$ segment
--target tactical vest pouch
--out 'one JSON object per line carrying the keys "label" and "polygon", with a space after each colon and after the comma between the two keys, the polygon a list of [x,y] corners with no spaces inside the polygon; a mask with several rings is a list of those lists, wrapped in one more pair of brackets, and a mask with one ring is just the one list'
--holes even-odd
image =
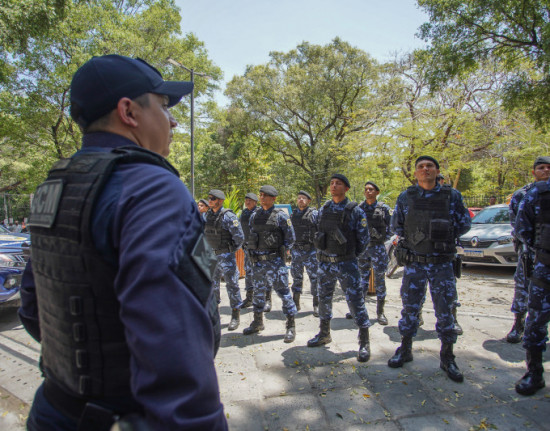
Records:
{"label": "tactical vest pouch", "polygon": [[462,268],[462,257],[457,255],[453,261],[453,271],[456,278],[461,278]]}
{"label": "tactical vest pouch", "polygon": [[408,255],[409,251],[405,248],[401,242],[398,242],[398,243],[394,251],[397,263],[400,266],[404,266],[408,263],[407,260]]}
{"label": "tactical vest pouch", "polygon": [[269,248],[279,247],[279,243],[277,235],[273,232],[269,232],[265,234],[264,238],[266,246]]}
{"label": "tactical vest pouch", "polygon": [[536,240],[535,247],[549,251],[550,251],[550,224],[542,224],[540,227],[540,233],[536,236]]}
{"label": "tactical vest pouch", "polygon": [[[550,253],[544,251],[540,249],[536,251],[535,258],[535,262],[538,262],[544,264],[542,265],[550,266]],[[524,253],[524,255],[529,255],[529,253]]]}
{"label": "tactical vest pouch", "polygon": [[259,238],[258,234],[254,232],[250,232],[247,242],[246,246],[248,250],[256,250],[258,247],[259,242]]}
{"label": "tactical vest pouch", "polygon": [[326,248],[326,235],[324,232],[318,231],[314,234],[313,242],[316,249],[321,250],[325,250]]}
{"label": "tactical vest pouch", "polygon": [[450,220],[444,219],[433,219],[430,221],[429,234],[429,240],[436,242],[447,242],[452,240],[452,226]]}
{"label": "tactical vest pouch", "polygon": [[332,232],[332,236],[335,241],[340,245],[343,245],[347,243],[348,242],[346,237],[339,228],[337,228]]}

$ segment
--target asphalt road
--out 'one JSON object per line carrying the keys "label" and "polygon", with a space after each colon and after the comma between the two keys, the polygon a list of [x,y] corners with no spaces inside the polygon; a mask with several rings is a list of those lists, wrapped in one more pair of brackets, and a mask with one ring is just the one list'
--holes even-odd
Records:
{"label": "asphalt road", "polygon": [[[265,316],[266,329],[261,334],[245,337],[241,332],[252,320],[252,310],[243,311],[239,330],[229,333],[226,328],[231,314],[226,293],[222,291],[222,346],[216,360],[221,394],[231,430],[349,430],[363,429],[388,430],[477,430],[488,429],[511,430],[549,430],[550,389],[543,389],[534,397],[521,397],[513,391],[514,382],[524,374],[524,352],[520,345],[510,345],[503,340],[513,323],[510,307],[513,294],[513,268],[466,267],[458,285],[461,306],[458,315],[465,332],[456,345],[457,363],[466,376],[463,384],[452,383],[439,368],[439,342],[434,329],[435,319],[430,299],[426,301],[424,314],[425,324],[419,331],[413,346],[414,361],[397,370],[388,368],[386,362],[398,346],[400,339],[396,326],[401,311],[399,294],[401,271],[396,272],[397,278],[387,280],[388,292],[386,312],[390,325],[384,327],[377,324],[370,328],[372,357],[367,364],[356,362],[357,330],[352,321],[344,319],[347,307],[341,291],[337,288],[332,325],[333,343],[321,348],[306,348],[307,340],[318,332],[318,320],[311,315],[311,294],[303,293],[302,309],[297,318],[297,340],[291,344],[282,343],[285,323],[279,298],[275,298],[273,311]],[[39,347],[21,327],[16,314],[17,304],[4,304],[0,310],[0,430],[21,430],[35,391],[41,380],[37,367]],[[371,319],[375,318],[375,300],[369,297],[367,306]],[[545,353],[546,365],[550,356]]]}

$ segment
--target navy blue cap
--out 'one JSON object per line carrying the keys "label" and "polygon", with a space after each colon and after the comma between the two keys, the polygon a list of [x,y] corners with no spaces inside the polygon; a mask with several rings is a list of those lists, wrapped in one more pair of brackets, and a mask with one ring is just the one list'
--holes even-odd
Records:
{"label": "navy blue cap", "polygon": [[278,196],[278,193],[275,187],[269,185],[265,185],[260,188],[260,193],[263,193],[270,196],[274,197]]}
{"label": "navy blue cap", "polygon": [[435,165],[438,170],[440,167],[438,161],[434,158],[430,156],[425,155],[417,158],[415,162],[415,166],[422,160],[427,160],[432,161]]}
{"label": "navy blue cap", "polygon": [[371,181],[367,181],[365,184],[365,186],[369,184],[373,186],[374,189],[375,187],[376,191],[380,191],[379,187],[373,182]]}
{"label": "navy blue cap", "polygon": [[245,195],[245,198],[251,199],[255,201],[256,203],[258,200],[258,196],[255,194],[251,192]]}
{"label": "navy blue cap", "polygon": [[184,95],[189,94],[193,88],[193,83],[186,81],[164,81],[160,72],[142,59],[135,59],[118,55],[106,55],[99,57],[94,57],[79,68],[73,77],[70,90],[71,106],[71,117],[80,125],[84,127],[115,109],[120,99],[126,97],[133,99],[147,93],[152,93],[169,96],[169,107],[176,105]]}
{"label": "navy blue cap", "polygon": [[533,167],[533,169],[537,166],[541,164],[550,164],[550,157],[546,156],[539,156],[535,161]]}
{"label": "navy blue cap", "polygon": [[351,187],[350,184],[349,180],[343,175],[341,174],[334,174],[331,176],[331,180],[335,178],[340,180],[349,188]]}
{"label": "navy blue cap", "polygon": [[225,200],[226,198],[226,197],[223,191],[217,189],[213,189],[209,191],[208,195],[210,196],[210,195],[216,198],[216,199]]}
{"label": "navy blue cap", "polygon": [[307,192],[303,190],[300,190],[298,193],[298,195],[302,195],[306,197],[311,200],[312,199],[311,195]]}

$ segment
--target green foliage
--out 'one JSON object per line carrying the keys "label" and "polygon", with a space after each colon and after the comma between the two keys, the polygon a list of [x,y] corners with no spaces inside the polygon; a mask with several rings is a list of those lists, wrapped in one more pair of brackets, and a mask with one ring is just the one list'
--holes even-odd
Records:
{"label": "green foliage", "polygon": [[230,193],[226,194],[226,198],[223,204],[224,208],[227,208],[231,210],[238,216],[242,213],[244,199],[239,196],[240,192],[238,188],[233,188]]}

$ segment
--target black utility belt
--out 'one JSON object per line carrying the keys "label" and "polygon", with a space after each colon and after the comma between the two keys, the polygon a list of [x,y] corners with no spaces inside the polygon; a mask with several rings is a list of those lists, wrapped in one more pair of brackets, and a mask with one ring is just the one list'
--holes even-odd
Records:
{"label": "black utility belt", "polygon": [[250,254],[250,260],[254,263],[261,261],[265,261],[274,260],[279,257],[280,257],[280,253],[268,253],[270,254],[254,255]]}
{"label": "black utility belt", "polygon": [[304,251],[309,251],[313,249],[313,244],[294,244],[292,249]]}
{"label": "black utility belt", "polygon": [[221,249],[215,249],[214,252],[217,255],[223,254],[225,253],[229,253],[234,251],[231,247],[227,246],[229,247],[219,248]]}
{"label": "black utility belt", "polygon": [[317,259],[319,262],[330,263],[337,263],[352,260],[356,258],[355,254],[351,254],[343,256],[328,256],[321,253],[317,253]]}
{"label": "black utility belt", "polygon": [[451,262],[455,259],[454,255],[429,256],[419,255],[415,255],[411,253],[408,253],[406,259],[408,263],[430,263],[434,264]]}

